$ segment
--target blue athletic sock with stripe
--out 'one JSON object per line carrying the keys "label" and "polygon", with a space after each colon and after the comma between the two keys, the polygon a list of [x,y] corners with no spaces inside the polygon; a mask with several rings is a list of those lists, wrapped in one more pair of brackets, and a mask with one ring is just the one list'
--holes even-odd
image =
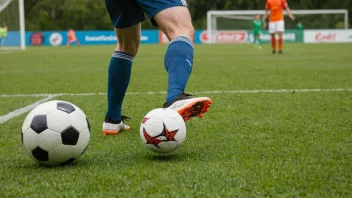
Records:
{"label": "blue athletic sock with stripe", "polygon": [[192,41],[186,37],[182,36],[178,36],[173,39],[170,43],[167,50],[164,61],[165,68],[168,73],[168,90],[167,95],[166,102],[170,102],[172,100],[177,96],[183,93],[190,75],[192,71],[193,59],[194,52],[193,45]]}
{"label": "blue athletic sock with stripe", "polygon": [[112,56],[109,67],[108,74],[108,91],[107,95],[108,101],[108,109],[106,113],[106,118],[110,118],[115,121],[121,120],[121,112],[123,100],[126,93],[127,88],[129,84],[131,74],[132,64],[134,57],[131,55],[123,52],[115,51]]}

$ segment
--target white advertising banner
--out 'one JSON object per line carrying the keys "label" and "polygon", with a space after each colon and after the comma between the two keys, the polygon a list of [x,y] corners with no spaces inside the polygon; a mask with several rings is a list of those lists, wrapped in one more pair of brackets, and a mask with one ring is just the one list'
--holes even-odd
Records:
{"label": "white advertising banner", "polygon": [[304,43],[343,43],[352,42],[352,30],[305,30],[304,33]]}

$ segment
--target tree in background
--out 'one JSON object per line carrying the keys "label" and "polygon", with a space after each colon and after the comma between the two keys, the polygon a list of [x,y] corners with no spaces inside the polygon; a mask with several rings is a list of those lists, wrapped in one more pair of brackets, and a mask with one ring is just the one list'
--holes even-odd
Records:
{"label": "tree in background", "polygon": [[[112,29],[111,23],[105,7],[104,1],[100,0],[29,0],[25,0],[26,29],[31,31],[46,30],[64,30],[73,27],[77,30],[107,30]],[[196,29],[206,29],[206,14],[208,10],[264,10],[265,0],[207,0],[188,0],[191,10],[194,25]],[[349,9],[349,21],[352,21],[352,0],[287,0],[292,9]],[[329,27],[343,28],[343,23],[327,19],[332,16],[320,17],[319,19],[321,24],[329,25]],[[311,18],[307,19],[297,17],[304,24],[305,28],[318,28],[315,21]],[[143,23],[143,29],[149,29],[153,28],[148,20]],[[295,25],[293,24],[287,27],[295,29]],[[332,22],[337,24],[326,24]]]}
{"label": "tree in background", "polygon": [[111,29],[111,23],[108,15],[106,11],[105,5],[103,1],[91,0],[26,0],[25,3],[26,29],[29,30],[64,30],[73,27],[78,30],[82,30]]}

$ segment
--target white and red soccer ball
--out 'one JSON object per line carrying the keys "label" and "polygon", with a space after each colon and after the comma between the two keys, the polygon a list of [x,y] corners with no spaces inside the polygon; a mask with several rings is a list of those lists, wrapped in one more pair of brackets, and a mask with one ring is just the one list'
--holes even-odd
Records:
{"label": "white and red soccer ball", "polygon": [[147,148],[155,152],[160,153],[169,153],[176,150],[182,144],[186,137],[186,126],[184,121],[182,117],[175,111],[171,109],[158,108],[153,110],[146,114],[140,126],[140,136],[142,141]]}

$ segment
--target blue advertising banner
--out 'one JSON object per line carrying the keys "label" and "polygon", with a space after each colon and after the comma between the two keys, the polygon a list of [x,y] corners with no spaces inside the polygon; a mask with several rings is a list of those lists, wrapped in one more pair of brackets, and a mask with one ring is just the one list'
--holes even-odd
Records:
{"label": "blue advertising banner", "polygon": [[9,31],[7,35],[2,41],[2,45],[6,47],[7,46],[20,46],[20,32],[18,31]]}
{"label": "blue advertising banner", "polygon": [[[66,45],[68,40],[67,35],[67,31],[45,31],[41,32],[26,32],[26,45],[32,45],[41,46],[39,45],[48,46],[55,46]],[[79,41],[81,45],[99,45],[116,44],[117,40],[116,36],[114,31],[76,31],[76,36]],[[142,44],[154,44],[159,42],[158,31],[154,30],[147,30],[143,31],[142,30],[141,41]]]}
{"label": "blue advertising banner", "polygon": [[196,30],[195,34],[195,38],[194,43],[196,44],[200,44],[207,43],[208,41],[208,35],[206,30]]}
{"label": "blue advertising banner", "polygon": [[[41,31],[36,32],[26,32],[26,46],[57,46],[66,45],[68,41],[67,31]],[[79,41],[81,45],[103,45],[116,44],[117,40],[116,36],[114,31],[76,31],[76,36]],[[157,30],[142,30],[141,41],[142,44],[148,44],[167,43],[169,42],[167,38],[161,31]],[[207,32],[203,30],[196,30],[195,37],[195,44],[199,44],[206,43],[208,40]],[[13,45],[19,45],[19,33],[15,31],[11,37],[15,39],[9,39],[7,42],[11,40]]]}

